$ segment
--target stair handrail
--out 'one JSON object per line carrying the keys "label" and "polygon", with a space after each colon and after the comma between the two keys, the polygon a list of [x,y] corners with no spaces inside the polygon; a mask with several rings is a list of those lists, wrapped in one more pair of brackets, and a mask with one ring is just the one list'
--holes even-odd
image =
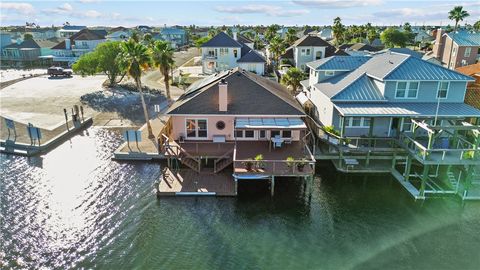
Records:
{"label": "stair handrail", "polygon": [[233,147],[232,149],[231,149],[226,152],[221,156],[214,161],[214,162],[215,167],[217,163],[224,159],[232,153],[233,153],[234,149]]}

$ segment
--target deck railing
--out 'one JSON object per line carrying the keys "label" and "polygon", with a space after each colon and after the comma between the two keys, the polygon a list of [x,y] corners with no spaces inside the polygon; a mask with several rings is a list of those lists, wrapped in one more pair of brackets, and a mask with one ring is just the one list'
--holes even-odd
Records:
{"label": "deck railing", "polygon": [[440,148],[434,149],[429,149],[419,142],[409,136],[405,134],[400,135],[399,143],[409,150],[414,153],[423,160],[428,161],[432,161],[459,160],[480,160],[480,149],[474,149],[472,144],[467,141],[458,141],[456,145],[459,148],[447,149]]}
{"label": "deck railing", "polygon": [[260,174],[269,175],[298,175],[313,174],[315,169],[315,158],[306,144],[304,144],[304,148],[305,158],[301,159],[277,160],[266,160],[244,159],[237,159],[237,150],[236,145],[233,152],[233,165],[236,173]]}

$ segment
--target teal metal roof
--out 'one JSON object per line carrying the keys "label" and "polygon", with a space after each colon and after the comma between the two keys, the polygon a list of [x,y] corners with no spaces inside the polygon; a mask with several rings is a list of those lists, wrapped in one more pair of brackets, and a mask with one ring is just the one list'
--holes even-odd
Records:
{"label": "teal metal roof", "polygon": [[470,77],[462,74],[453,70],[448,69],[439,65],[434,64],[415,57],[409,57],[395,69],[385,77],[384,76],[384,80],[448,80],[465,81],[469,81],[474,80]]}
{"label": "teal metal roof", "polygon": [[456,33],[452,32],[446,34],[452,39],[460,46],[480,46],[480,33],[476,33],[467,31],[461,31]]}
{"label": "teal metal roof", "polygon": [[346,100],[351,101],[387,101],[380,92],[372,80],[365,74],[364,74],[343,90],[333,97],[332,96],[332,101]]}
{"label": "teal metal roof", "polygon": [[184,29],[172,28],[164,28],[161,30],[161,34],[164,35],[172,34],[183,35],[186,33]]}
{"label": "teal metal roof", "polygon": [[[437,105],[437,102],[427,103],[413,103],[415,102],[407,103],[352,103],[334,102],[334,105],[341,115],[346,116],[363,116],[380,117],[397,116],[420,117],[435,117]],[[480,110],[477,109],[464,103],[448,103],[440,103],[438,114],[438,116],[447,117],[480,117]]]}
{"label": "teal metal roof", "polygon": [[347,70],[349,71],[357,68],[366,62],[372,57],[366,56],[333,56],[314,61],[306,65],[316,70]]}

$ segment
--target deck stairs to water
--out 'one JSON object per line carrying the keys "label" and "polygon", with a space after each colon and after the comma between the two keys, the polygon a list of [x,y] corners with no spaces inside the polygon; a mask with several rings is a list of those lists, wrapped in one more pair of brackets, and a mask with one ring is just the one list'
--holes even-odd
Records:
{"label": "deck stairs to water", "polygon": [[200,172],[201,168],[200,164],[201,160],[191,155],[184,149],[180,146],[176,144],[175,148],[170,148],[166,149],[166,152],[169,156],[174,157],[178,160],[184,165],[197,172]]}
{"label": "deck stairs to water", "polygon": [[455,176],[453,172],[449,171],[448,173],[447,171],[447,177],[449,182],[454,189],[456,189],[458,186],[459,182]]}

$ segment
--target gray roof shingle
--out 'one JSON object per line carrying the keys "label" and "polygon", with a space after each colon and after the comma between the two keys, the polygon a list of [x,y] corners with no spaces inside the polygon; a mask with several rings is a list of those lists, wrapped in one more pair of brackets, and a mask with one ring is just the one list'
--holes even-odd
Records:
{"label": "gray roof shingle", "polygon": [[241,44],[225,33],[224,32],[220,32],[215,36],[201,46],[202,47],[234,47],[241,48],[243,44]]}
{"label": "gray roof shingle", "polygon": [[250,51],[240,58],[237,62],[240,63],[265,63],[266,61],[265,59],[254,50],[250,50]]}
{"label": "gray roof shingle", "polygon": [[[230,115],[280,115],[303,116],[304,112],[302,108],[283,86],[266,78],[261,77],[249,72],[236,68],[227,73],[217,77],[198,89],[189,92],[183,95],[168,109],[167,114],[175,115],[176,114],[184,115],[213,114],[217,115],[221,114]],[[223,78],[228,84],[228,112],[222,112],[218,111],[218,83]]]}

